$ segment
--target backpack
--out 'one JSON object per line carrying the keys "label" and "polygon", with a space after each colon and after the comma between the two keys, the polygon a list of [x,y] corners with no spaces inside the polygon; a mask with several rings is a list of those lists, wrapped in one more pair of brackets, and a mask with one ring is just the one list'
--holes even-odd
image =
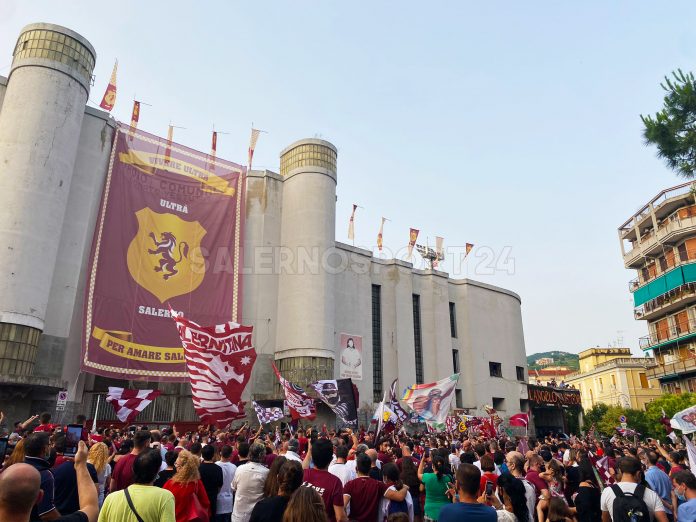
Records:
{"label": "backpack", "polygon": [[646,504],[643,498],[646,488],[641,484],[638,485],[633,493],[625,493],[618,485],[614,484],[611,488],[616,497],[613,503],[612,510],[612,518],[613,522],[650,522],[650,513]]}

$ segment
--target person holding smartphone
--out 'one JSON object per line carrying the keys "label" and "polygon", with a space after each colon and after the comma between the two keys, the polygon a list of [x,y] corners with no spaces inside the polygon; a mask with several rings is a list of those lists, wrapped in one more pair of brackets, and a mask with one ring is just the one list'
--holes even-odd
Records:
{"label": "person holding smartphone", "polygon": [[481,472],[477,467],[471,464],[463,463],[459,465],[456,474],[456,488],[458,493],[455,497],[455,503],[443,506],[440,510],[439,515],[438,522],[458,522],[464,520],[468,522],[497,522],[498,517],[495,509],[479,502],[479,497],[478,493],[481,479]]}

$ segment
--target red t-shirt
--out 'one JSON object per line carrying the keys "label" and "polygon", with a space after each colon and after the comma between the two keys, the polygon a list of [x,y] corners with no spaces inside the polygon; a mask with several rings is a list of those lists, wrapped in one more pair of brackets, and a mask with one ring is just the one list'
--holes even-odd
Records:
{"label": "red t-shirt", "polygon": [[299,449],[299,453],[300,455],[304,455],[307,450],[308,446],[308,439],[305,437],[298,437]]}
{"label": "red t-shirt", "polygon": [[346,483],[343,493],[351,496],[350,509],[350,519],[359,522],[374,522],[377,518],[381,500],[388,488],[386,484],[380,481],[367,477],[359,477]]}
{"label": "red t-shirt", "polygon": [[341,480],[339,478],[325,470],[313,469],[306,469],[304,472],[304,481],[302,485],[306,487],[311,487],[318,491],[324,502],[326,511],[330,522],[336,522],[335,510],[333,506],[343,506],[343,488]]}
{"label": "red t-shirt", "polygon": [[111,491],[112,492],[118,491],[126,488],[133,483],[133,464],[137,457],[138,456],[131,453],[124,456],[119,459],[115,466],[112,474],[112,478],[115,483]]}
{"label": "red t-shirt", "polygon": [[404,457],[397,459],[396,464],[397,468],[401,471],[402,471],[402,466],[404,459],[408,459],[407,458],[411,459],[415,466],[419,466],[419,462],[415,457],[411,456],[408,456],[410,457]]}
{"label": "red t-shirt", "polygon": [[378,460],[384,464],[393,462],[393,457],[389,454],[381,452],[378,452]]}
{"label": "red t-shirt", "polygon": [[175,503],[175,517],[177,522],[188,522],[189,518],[189,511],[191,507],[191,499],[192,495],[196,494],[203,509],[210,511],[210,501],[206,492],[204,485],[200,479],[196,482],[180,483],[170,479],[164,484],[163,488],[169,491],[174,495]]}
{"label": "red t-shirt", "polygon": [[33,429],[34,432],[51,432],[59,425],[55,424],[42,424]]}
{"label": "red t-shirt", "polygon": [[485,490],[486,484],[489,481],[493,483],[494,491],[497,486],[497,474],[489,472],[484,472],[481,476],[480,483],[479,496],[482,495]]}

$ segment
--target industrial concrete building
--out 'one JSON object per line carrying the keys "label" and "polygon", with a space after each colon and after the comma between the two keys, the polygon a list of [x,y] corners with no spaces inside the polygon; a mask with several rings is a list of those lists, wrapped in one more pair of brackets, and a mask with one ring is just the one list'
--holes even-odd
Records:
{"label": "industrial concrete building", "polygon": [[[409,261],[374,258],[372,252],[335,241],[337,154],[334,145],[319,139],[298,140],[280,153],[280,173],[257,171],[248,172],[244,227],[242,321],[254,326],[255,346],[259,356],[244,399],[277,397],[279,393],[269,360],[274,360],[285,377],[302,386],[320,378],[339,378],[343,333],[362,340],[361,372],[353,379],[360,392],[360,408],[370,411],[396,377],[401,389],[416,382],[430,382],[460,371],[455,405],[473,412],[490,403],[504,417],[527,409],[527,373],[520,297],[511,291],[467,279],[454,280],[442,271],[416,269]],[[84,294],[89,254],[116,125],[107,113],[86,106],[96,54],[87,40],[67,28],[48,24],[26,26],[18,39],[8,79],[0,78],[0,175],[4,190],[0,192],[0,379],[0,407],[12,421],[23,419],[32,413],[55,409],[56,394],[61,388],[69,391],[66,419],[77,413],[93,415],[97,395],[103,396],[108,386],[159,388],[163,393],[141,416],[147,422],[196,421],[187,383],[128,382],[80,372]]]}

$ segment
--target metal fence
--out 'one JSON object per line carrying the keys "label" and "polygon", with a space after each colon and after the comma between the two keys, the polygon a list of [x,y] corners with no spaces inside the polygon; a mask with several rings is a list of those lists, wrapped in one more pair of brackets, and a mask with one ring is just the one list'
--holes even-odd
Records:
{"label": "metal fence", "polygon": [[[195,412],[191,397],[178,395],[160,395],[137,416],[137,423],[160,423],[183,422],[200,422],[199,418]],[[99,397],[99,405],[98,420],[119,422],[114,410],[105,400],[106,394],[88,392],[84,395],[82,412],[86,410],[88,419],[93,419],[96,413],[97,397]]]}

